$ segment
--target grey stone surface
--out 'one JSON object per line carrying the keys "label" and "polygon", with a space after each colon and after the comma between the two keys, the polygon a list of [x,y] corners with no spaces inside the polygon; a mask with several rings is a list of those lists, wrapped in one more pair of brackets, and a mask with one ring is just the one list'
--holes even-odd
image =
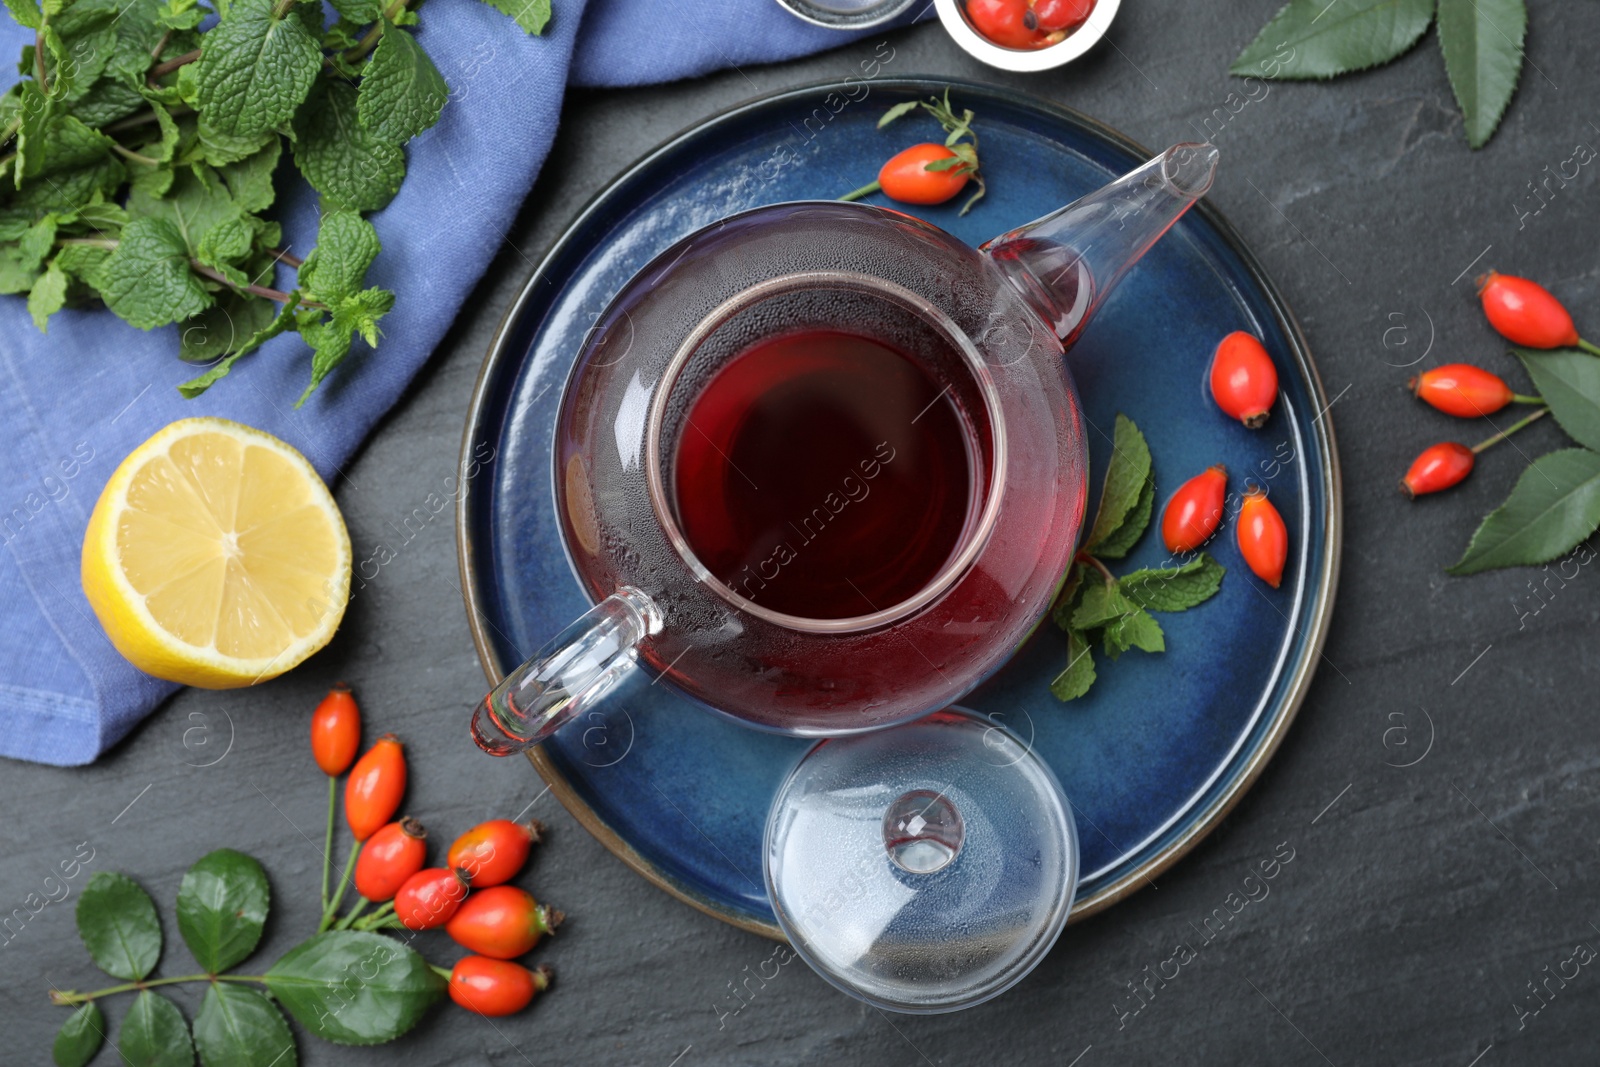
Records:
{"label": "grey stone surface", "polygon": [[[226,843],[262,858],[276,897],[259,966],[294,944],[314,922],[324,791],[305,754],[306,713],[335,678],[355,683],[371,726],[404,735],[415,763],[407,809],[443,830],[526,807],[552,826],[530,883],[574,919],[539,956],[560,968],[558,987],[531,1012],[489,1024],[445,1005],[400,1044],[354,1050],[299,1036],[300,1062],[322,1064],[1082,1064],[1593,1064],[1600,975],[1592,964],[1537,1002],[1528,988],[1600,936],[1592,886],[1600,828],[1597,621],[1600,583],[1591,565],[1534,600],[1528,570],[1454,580],[1443,574],[1479,517],[1504,495],[1523,462],[1561,440],[1547,423],[1486,456],[1470,482],[1452,495],[1406,506],[1393,481],[1424,444],[1479,432],[1418,408],[1403,390],[1408,364],[1432,343],[1431,360],[1507,361],[1471,301],[1471,274],[1489,265],[1543,279],[1600,335],[1600,198],[1592,163],[1539,214],[1524,219],[1530,182],[1600,136],[1600,76],[1593,61],[1600,11],[1594,4],[1533,5],[1529,68],[1503,127],[1485,151],[1467,150],[1433,37],[1392,66],[1327,84],[1280,84],[1230,116],[1225,66],[1277,7],[1277,0],[1240,5],[1125,4],[1108,43],[1065,71],[1029,78],[997,76],[963,57],[935,25],[894,33],[895,71],[996,80],[1078,107],[1150,145],[1191,138],[1208,118],[1226,163],[1213,199],[1241,230],[1298,311],[1325,379],[1343,460],[1347,536],[1337,618],[1311,696],[1276,760],[1219,831],[1150,889],[1072,929],[1034,975],[997,1002],[949,1017],[890,1017],[841,997],[795,961],[738,1007],[729,988],[768,960],[774,946],[702,916],[632,875],[558,807],[523,763],[482,759],[462,742],[464,708],[483,683],[465,623],[448,515],[422,530],[355,600],[334,645],[288,677],[243,693],[183,692],[92,768],[0,767],[0,914],[16,908],[81,841],[95,849],[89,870],[127,870],[161,901],[169,940],[162,973],[188,968],[170,913],[182,871],[203,852]],[[872,40],[810,59],[664,87],[570,94],[553,158],[467,309],[406,400],[384,422],[336,489],[358,548],[394,538],[397,522],[452,474],[469,390],[498,318],[564,224],[616,172],[664,137],[738,100],[854,71]],[[48,986],[91,988],[100,981],[72,930],[81,875],[68,898],[33,917],[0,948],[0,1062],[41,1064],[63,1012],[45,1004]],[[1194,929],[1283,843],[1295,856],[1210,944]],[[1198,950],[1142,1007],[1125,986],[1172,956],[1180,941]],[[174,994],[192,1015],[197,995]]]}

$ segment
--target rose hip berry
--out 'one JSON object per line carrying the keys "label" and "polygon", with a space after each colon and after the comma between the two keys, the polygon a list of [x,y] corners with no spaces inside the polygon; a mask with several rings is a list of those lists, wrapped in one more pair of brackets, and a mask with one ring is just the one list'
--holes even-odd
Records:
{"label": "rose hip berry", "polygon": [[1046,35],[1040,32],[1038,22],[1027,0],[966,0],[965,6],[968,19],[976,31],[994,44],[1013,49],[1032,49],[1042,46]]}
{"label": "rose hip berry", "polygon": [[541,841],[542,824],[535,820],[519,824],[503,818],[480,823],[462,834],[450,847],[446,860],[449,867],[465,869],[474,888],[492,887],[509,881],[524,865],[532,845]]}
{"label": "rose hip berry", "polygon": [[360,733],[360,713],[349,686],[344,683],[337,683],[315,709],[311,720],[310,739],[313,756],[319,767],[327,775],[333,778],[348,769],[355,757],[359,747]]}
{"label": "rose hip berry", "polygon": [[1450,415],[1466,418],[1485,416],[1495,413],[1511,403],[1541,403],[1541,398],[1516,394],[1503,379],[1489,371],[1467,364],[1455,363],[1433,368],[1410,379],[1408,385],[1413,394],[1435,408]]}
{"label": "rose hip berry", "polygon": [[1094,0],[1037,0],[1033,8],[1039,30],[1047,34],[1062,31],[1070,31],[1086,21],[1094,9]]}
{"label": "rose hip berry", "polygon": [[417,820],[408,817],[384,826],[370,836],[359,855],[354,870],[354,883],[358,892],[370,902],[389,901],[406,881],[422,869],[426,855],[426,831]]}
{"label": "rose hip berry", "polygon": [[520,888],[503,885],[473,892],[446,925],[446,931],[457,943],[472,952],[498,959],[511,959],[530,951],[545,934],[553,934],[563,918],[562,912],[538,904],[532,896]]}
{"label": "rose hip berry", "polygon": [[446,868],[428,868],[413,874],[400,887],[394,896],[394,915],[405,927],[412,930],[432,929],[445,924],[453,917],[468,894],[469,880],[465,870]]}
{"label": "rose hip berry", "polygon": [[1581,340],[1570,315],[1560,301],[1539,284],[1527,279],[1501,274],[1492,270],[1476,279],[1484,313],[1495,330],[1515,344],[1538,349],[1579,346],[1595,354],[1600,354],[1600,349]]}
{"label": "rose hip berry", "polygon": [[1426,448],[1414,461],[1401,482],[1402,491],[1412,498],[1450,488],[1465,479],[1474,468],[1476,455],[1472,449],[1455,442],[1443,442]]}
{"label": "rose hip berry", "polygon": [[1215,533],[1223,514],[1226,485],[1226,469],[1220,465],[1214,465],[1186,482],[1169,499],[1163,512],[1161,528],[1164,543],[1171,553],[1187,553],[1196,550]]}
{"label": "rose hip berry", "polygon": [[516,963],[475,955],[462,958],[451,971],[448,986],[450,996],[457,1005],[481,1015],[493,1017],[508,1015],[520,1010],[550,985],[554,973],[548,965],[542,965],[530,971]]}
{"label": "rose hip berry", "polygon": [[1251,486],[1246,491],[1236,524],[1236,538],[1242,557],[1255,575],[1275,588],[1279,588],[1287,558],[1288,538],[1285,524],[1280,514],[1260,487]]}
{"label": "rose hip berry", "polygon": [[352,833],[357,841],[364,841],[391,820],[398,809],[406,787],[407,769],[401,742],[392,734],[383,734],[357,762],[346,782],[345,814]]}
{"label": "rose hip berry", "polygon": [[1272,359],[1258,339],[1242,331],[1235,331],[1222,339],[1214,354],[1209,373],[1210,388],[1215,401],[1222,411],[1252,429],[1260,428],[1267,420],[1278,393],[1278,376]]}

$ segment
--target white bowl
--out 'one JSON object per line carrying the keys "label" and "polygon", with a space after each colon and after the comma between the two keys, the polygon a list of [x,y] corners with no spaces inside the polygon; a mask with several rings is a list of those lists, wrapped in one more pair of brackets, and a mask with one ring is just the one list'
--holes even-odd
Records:
{"label": "white bowl", "polygon": [[1120,5],[1120,0],[1098,0],[1088,19],[1059,43],[1042,48],[1026,50],[1008,48],[994,43],[977,32],[969,22],[963,10],[962,0],[935,0],[938,15],[946,30],[964,50],[986,64],[1004,70],[1022,72],[1041,71],[1061,66],[1081,56],[1097,43],[1107,31]]}

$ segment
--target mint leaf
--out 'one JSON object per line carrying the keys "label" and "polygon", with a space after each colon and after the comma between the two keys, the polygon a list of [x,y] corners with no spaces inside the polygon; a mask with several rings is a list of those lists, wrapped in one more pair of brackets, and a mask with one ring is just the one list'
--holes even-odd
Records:
{"label": "mint leaf", "polygon": [[1053,623],[1063,630],[1071,630],[1071,617],[1077,602],[1087,568],[1085,564],[1075,561],[1069,567],[1061,589],[1057,594],[1051,614]]}
{"label": "mint leaf", "polygon": [[179,324],[179,358],[188,363],[206,364],[241,349],[245,342],[273,323],[278,306],[267,300],[231,290],[216,294],[216,303],[199,314]]}
{"label": "mint leaf", "polygon": [[49,254],[53,246],[58,226],[58,215],[52,212],[46,214],[26,230],[16,243],[21,263],[29,269],[37,269]]}
{"label": "mint leaf", "polygon": [[264,148],[237,161],[230,161],[217,169],[239,209],[249,212],[266,211],[274,202],[273,176],[281,155],[282,143],[280,137],[272,136]]}
{"label": "mint leaf", "polygon": [[15,247],[0,247],[0,294],[13,294],[29,292],[39,277],[38,265],[28,266],[23,264]]}
{"label": "mint leaf", "polygon": [[401,145],[436,123],[449,95],[449,88],[433,63],[410,33],[391,24],[385,26],[383,35],[363,73],[358,95],[359,122],[379,141]]}
{"label": "mint leaf", "polygon": [[4,0],[6,7],[16,22],[23,27],[36,30],[40,28],[42,21],[38,0]]}
{"label": "mint leaf", "polygon": [[47,333],[47,319],[64,306],[67,290],[68,276],[53,263],[32,287],[26,305],[34,323],[41,333]]}
{"label": "mint leaf", "polygon": [[271,131],[249,135],[235,135],[223,133],[200,123],[197,140],[187,155],[186,162],[201,161],[217,167],[241,161],[281,142],[278,134]]}
{"label": "mint leaf", "polygon": [[330,210],[369,211],[384,207],[398,190],[405,173],[404,155],[399,147],[378,140],[359,123],[356,90],[341,80],[323,79],[295,120],[294,162],[308,181],[326,200]]}
{"label": "mint leaf", "polygon": [[292,13],[280,18],[274,14],[276,0],[234,0],[215,28],[204,34],[196,86],[201,125],[228,136],[248,137],[286,126],[307,97],[321,67],[322,51],[300,17]]}
{"label": "mint leaf", "polygon": [[1071,618],[1071,624],[1074,629],[1085,630],[1098,628],[1120,617],[1141,610],[1126,598],[1117,586],[1097,580],[1091,577]]}
{"label": "mint leaf", "polygon": [[195,250],[195,257],[208,266],[219,268],[232,265],[249,255],[253,247],[255,228],[245,216],[236,214],[211,227],[204,233]]}
{"label": "mint leaf", "polygon": [[1152,515],[1155,492],[1154,478],[1147,477],[1140,489],[1138,500],[1128,513],[1121,526],[1111,535],[1097,545],[1093,554],[1103,560],[1118,560],[1124,558],[1147,529]]}
{"label": "mint leaf", "polygon": [[1119,589],[1130,603],[1147,610],[1167,612],[1183,611],[1207,600],[1218,591],[1226,569],[1207,554],[1202,555],[1177,568],[1142,569],[1123,576],[1119,580]]}
{"label": "mint leaf", "polygon": [[103,78],[91,87],[87,92],[72,104],[72,115],[90,127],[100,127],[136,113],[146,102],[138,91],[120,80]]}
{"label": "mint leaf", "polygon": [[1410,49],[1425,32],[1433,16],[1434,0],[1290,0],[1230,66],[1230,74],[1290,80],[1321,79],[1386,63]]}
{"label": "mint leaf", "polygon": [[1085,694],[1093,684],[1096,678],[1092,651],[1086,639],[1081,633],[1074,631],[1068,634],[1068,664],[1052,681],[1050,687],[1052,694],[1063,702],[1072,700]]}
{"label": "mint leaf", "polygon": [[319,224],[317,245],[307,257],[299,271],[300,286],[315,298],[327,302],[354,295],[360,290],[367,270],[382,248],[372,224],[353,211],[333,211],[324,214]]}
{"label": "mint leaf", "polygon": [[371,347],[377,344],[377,322],[393,305],[393,294],[383,289],[371,288],[338,301],[327,317],[314,317],[307,313],[301,314],[299,328],[302,337],[314,350],[311,381],[295,405],[296,409],[304,404],[326,376],[345,359],[353,343],[354,335],[360,335]]}
{"label": "mint leaf", "polygon": [[385,6],[382,0],[330,0],[331,5],[343,19],[358,26],[362,26],[377,22],[383,18]]}
{"label": "mint leaf", "polygon": [[1462,558],[1447,571],[1458,576],[1497,568],[1545,563],[1574,547],[1600,527],[1600,453],[1576,448],[1556,451],[1536,459],[1520,477],[1508,499],[1481,522]]}
{"label": "mint leaf", "polygon": [[1523,59],[1522,47],[1527,27],[1527,14],[1523,0],[1438,0],[1438,37],[1452,89],[1463,114],[1465,134],[1472,149],[1480,148],[1490,139],[1508,105],[1519,80]]}
{"label": "mint leaf", "polygon": [[98,270],[98,286],[109,309],[132,325],[146,330],[191,317],[212,303],[212,298],[189,267],[189,252],[179,231],[169,222],[158,217],[133,218],[123,230],[119,244]]}
{"label": "mint leaf", "polygon": [[1570,437],[1588,449],[1600,451],[1600,359],[1576,349],[1536,351],[1518,348],[1513,350],[1525,366],[1539,394],[1549,405],[1551,414]]}
{"label": "mint leaf", "polygon": [[1084,546],[1092,554],[1099,543],[1119,531],[1130,512],[1134,510],[1151,470],[1151,456],[1144,437],[1132,420],[1119,413],[1115,419],[1112,450],[1095,519]]}
{"label": "mint leaf", "polygon": [[189,167],[179,173],[166,196],[157,196],[137,187],[127,200],[127,211],[136,218],[154,218],[169,222],[181,237],[189,256],[198,256],[202,240],[213,227],[239,219],[241,212],[213,171],[203,167]]}
{"label": "mint leaf", "polygon": [[550,0],[485,0],[493,7],[510,16],[530,35],[540,35],[551,16],[551,7]]}
{"label": "mint leaf", "polygon": [[55,116],[57,103],[45,97],[37,82],[30,80],[22,82],[19,91],[19,113],[20,123],[15,142],[16,159],[13,164],[13,183],[15,188],[22,189],[25,178],[39,173],[43,168],[46,153],[44,144],[48,130]]}
{"label": "mint leaf", "polygon": [[1130,648],[1136,647],[1147,652],[1156,653],[1165,651],[1164,634],[1159,624],[1147,611],[1136,609],[1118,617],[1107,624],[1103,632],[1103,641],[1106,652],[1114,660]]}
{"label": "mint leaf", "polygon": [[72,278],[88,283],[95,279],[98,270],[111,253],[108,249],[90,245],[67,245],[58,252],[53,262],[53,266]]}
{"label": "mint leaf", "polygon": [[214,383],[227,375],[235,362],[267,341],[296,326],[295,310],[299,302],[299,293],[294,293],[270,324],[249,337],[234,351],[204,373],[180,385],[177,389],[185,399],[192,399],[202,394]]}

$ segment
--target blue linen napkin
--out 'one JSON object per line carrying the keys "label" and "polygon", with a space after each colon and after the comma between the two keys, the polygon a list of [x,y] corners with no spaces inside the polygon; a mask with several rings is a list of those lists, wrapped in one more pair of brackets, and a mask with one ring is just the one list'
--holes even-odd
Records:
{"label": "blue linen napkin", "polygon": [[[552,144],[565,85],[636,85],[677,79],[725,67],[779,60],[846,43],[857,36],[806,25],[766,0],[554,0],[555,13],[542,38],[527,37],[509,18],[477,0],[433,0],[419,37],[453,91],[440,123],[410,144],[407,177],[392,204],[371,217],[384,246],[367,282],[393,290],[397,297],[376,352],[360,346],[298,412],[291,406],[309,377],[310,353],[296,336],[282,336],[240,362],[231,375],[197,400],[182,401],[175,388],[196,370],[177,360],[175,327],[143,334],[103,310],[62,310],[42,336],[32,325],[21,297],[0,297],[0,427],[6,451],[0,471],[0,755],[58,765],[88,764],[178,688],[133,669],[110,645],[80,590],[79,551],[89,513],[112,470],[133,447],[173,419],[202,415],[227,417],[268,431],[299,448],[330,483],[381,415],[394,404],[447,329],[498,248]],[[302,184],[286,189],[282,170],[278,207],[287,246],[302,254],[315,243],[316,196]],[[32,34],[0,17],[0,64],[6,72]]]}

